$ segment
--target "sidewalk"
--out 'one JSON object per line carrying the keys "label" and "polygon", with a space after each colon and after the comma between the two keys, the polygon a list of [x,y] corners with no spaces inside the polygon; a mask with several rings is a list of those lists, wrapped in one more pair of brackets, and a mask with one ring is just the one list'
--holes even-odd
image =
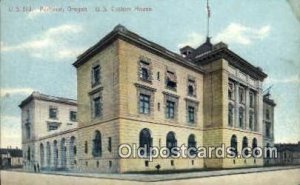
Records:
{"label": "sidewalk", "polygon": [[[256,173],[285,170],[294,169],[299,169],[300,167],[300,166],[279,166],[281,167],[275,166],[277,167],[268,167],[252,168],[236,169],[220,170],[210,171],[188,172],[181,173],[159,174],[110,174],[88,173],[70,172],[66,172],[58,171],[60,172],[50,171],[44,171],[40,173],[43,174],[49,174],[67,176],[85,177],[96,178],[106,179],[125,180],[129,181],[150,182],[165,181],[174,180],[189,179],[198,178],[211,177],[222,176],[242,174],[255,173]],[[21,171],[19,172],[23,172],[25,171]],[[29,172],[24,172],[27,173]]]}

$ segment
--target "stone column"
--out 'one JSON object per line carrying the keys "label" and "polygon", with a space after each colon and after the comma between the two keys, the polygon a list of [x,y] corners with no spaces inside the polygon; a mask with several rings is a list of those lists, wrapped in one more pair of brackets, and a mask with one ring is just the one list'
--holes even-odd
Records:
{"label": "stone column", "polygon": [[71,146],[71,140],[70,138],[66,138],[66,154],[65,152],[66,158],[66,168],[70,169],[71,167],[71,151],[72,153],[71,149],[72,151]]}
{"label": "stone column", "polygon": [[58,162],[59,158],[58,160],[59,157],[58,146],[57,142],[56,144],[53,144],[53,148],[52,163],[52,167],[56,169],[57,167],[58,169]]}
{"label": "stone column", "polygon": [[255,109],[256,114],[255,118],[256,124],[255,124],[256,126],[255,131],[262,133],[263,117],[263,101],[262,86],[262,82],[258,81],[258,89],[256,101],[256,107],[255,105],[256,111]]}
{"label": "stone column", "polygon": [[237,81],[235,84],[235,90],[234,88],[235,92],[235,105],[234,109],[235,111],[234,122],[233,126],[238,128],[239,126],[239,84]]}
{"label": "stone column", "polygon": [[249,124],[249,112],[250,102],[249,98],[250,100],[249,95],[249,89],[247,86],[245,89],[245,119],[243,127],[244,129],[248,130],[250,129]]}

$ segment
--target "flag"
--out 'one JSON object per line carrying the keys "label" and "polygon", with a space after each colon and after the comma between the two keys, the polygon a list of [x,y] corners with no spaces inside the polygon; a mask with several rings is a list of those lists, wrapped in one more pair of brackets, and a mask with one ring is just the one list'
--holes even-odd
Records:
{"label": "flag", "polygon": [[208,18],[210,18],[211,14],[209,4],[209,0],[207,0],[207,10]]}

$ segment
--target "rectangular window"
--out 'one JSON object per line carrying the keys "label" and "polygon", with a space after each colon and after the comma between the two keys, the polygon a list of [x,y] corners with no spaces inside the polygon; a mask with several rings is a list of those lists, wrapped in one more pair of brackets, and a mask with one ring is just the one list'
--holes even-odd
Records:
{"label": "rectangular window", "polygon": [[84,147],[84,151],[87,155],[88,151],[88,143],[89,142],[85,141]]}
{"label": "rectangular window", "polygon": [[271,134],[271,124],[270,123],[266,123],[266,137],[270,138]]}
{"label": "rectangular window", "polygon": [[60,125],[56,122],[49,122],[48,125],[48,131],[57,130],[59,126]]}
{"label": "rectangular window", "polygon": [[255,105],[255,96],[253,92],[250,92],[249,95],[249,104],[252,109]]}
{"label": "rectangular window", "polygon": [[57,108],[55,107],[50,107],[49,110],[49,118],[52,119],[57,119]]}
{"label": "rectangular window", "polygon": [[188,82],[188,96],[196,96],[196,88],[195,81],[191,79],[189,79]]}
{"label": "rectangular window", "polygon": [[150,74],[150,64],[144,61],[140,61],[139,66],[140,64],[140,68],[139,75],[141,80],[150,81],[151,81]]}
{"label": "rectangular window", "polygon": [[30,123],[26,123],[25,127],[26,129],[26,138],[29,139],[30,139],[31,132]]}
{"label": "rectangular window", "polygon": [[94,86],[100,84],[100,67],[101,66],[97,65],[93,67],[92,70],[92,86]]}
{"label": "rectangular window", "polygon": [[167,70],[166,77],[166,86],[167,88],[172,90],[176,90],[177,85],[176,76],[174,72],[168,71]]}
{"label": "rectangular window", "polygon": [[167,100],[166,103],[166,118],[170,119],[174,119],[175,117],[175,102]]}
{"label": "rectangular window", "polygon": [[69,114],[70,120],[71,121],[76,121],[77,119],[77,112],[75,111],[70,111],[70,116]]}
{"label": "rectangular window", "polygon": [[97,118],[95,117],[100,117],[101,115],[101,98],[99,97],[97,97],[93,99],[94,113],[94,117]]}
{"label": "rectangular window", "polygon": [[108,151],[111,152],[112,150],[112,138],[110,137],[108,137]]}
{"label": "rectangular window", "polygon": [[192,106],[188,106],[188,122],[190,123],[194,123],[195,121],[195,108]]}
{"label": "rectangular window", "polygon": [[245,102],[245,93],[244,88],[239,88],[239,103],[244,104]]}
{"label": "rectangular window", "polygon": [[139,106],[139,112],[143,114],[149,114],[150,112],[150,97],[149,95],[141,94],[140,93]]}
{"label": "rectangular window", "polygon": [[270,117],[270,112],[268,108],[266,111],[266,119],[268,119],[269,121]]}
{"label": "rectangular window", "polygon": [[241,108],[239,110],[239,127],[242,128],[243,128],[244,124],[244,110],[245,109]]}
{"label": "rectangular window", "polygon": [[234,100],[234,85],[231,81],[228,85],[228,99],[230,100]]}
{"label": "rectangular window", "polygon": [[30,119],[30,112],[29,108],[26,112],[26,121],[28,122]]}

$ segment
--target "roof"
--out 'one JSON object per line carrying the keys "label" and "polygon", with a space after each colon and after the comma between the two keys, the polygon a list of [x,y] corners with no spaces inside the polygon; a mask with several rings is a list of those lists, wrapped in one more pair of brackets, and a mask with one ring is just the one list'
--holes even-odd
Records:
{"label": "roof", "polygon": [[22,150],[20,149],[3,148],[0,148],[0,154],[7,154],[9,153],[11,157],[22,157]]}
{"label": "roof", "polygon": [[62,103],[66,104],[71,105],[77,106],[77,102],[76,100],[67,98],[61,97],[52,96],[40,93],[41,92],[34,91],[31,95],[24,100],[23,100],[19,106],[21,108],[29,103],[34,99],[47,101],[51,102]]}
{"label": "roof", "polygon": [[263,96],[263,102],[268,104],[272,106],[276,106],[276,104],[274,100],[270,98],[270,94],[267,94]]}
{"label": "roof", "polygon": [[178,54],[169,50],[162,46],[146,39],[135,33],[129,30],[125,27],[119,24],[109,33],[104,37],[97,43],[84,52],[83,54],[79,55],[77,59],[73,64],[77,68],[86,62],[92,57],[98,53],[108,45],[110,44],[117,39],[121,39],[135,45],[148,51],[158,55],[167,59],[173,62],[175,62],[188,68],[190,68],[199,72],[204,72],[204,70],[200,67],[185,58]]}
{"label": "roof", "polygon": [[207,38],[206,42],[198,47],[197,49],[194,49],[189,46],[186,46],[180,50],[190,49],[193,51],[192,58],[188,57],[186,58],[178,54],[167,49],[166,48],[146,39],[135,33],[129,30],[124,26],[119,24],[109,33],[93,46],[86,50],[83,54],[79,55],[77,59],[73,64],[77,68],[86,62],[92,57],[98,53],[107,46],[113,42],[117,39],[121,39],[137,46],[141,48],[149,51],[184,66],[201,72],[205,72],[201,65],[223,58],[229,61],[230,64],[238,68],[242,71],[248,74],[255,79],[262,80],[268,76],[263,72],[261,68],[254,66],[242,58],[232,51],[228,49],[226,44],[222,43],[222,42],[215,45],[210,43],[210,38]]}
{"label": "roof", "polygon": [[296,144],[292,143],[282,144],[275,144],[275,148],[276,147],[278,152],[289,151],[296,152],[300,152],[300,142]]}
{"label": "roof", "polygon": [[205,43],[195,50],[197,50],[197,51],[193,59],[194,62],[200,65],[204,65],[216,60],[223,58],[227,60],[229,64],[239,69],[245,73],[250,75],[252,78],[262,80],[268,76],[264,73],[261,68],[257,67],[256,67],[229,49],[228,48],[226,44],[221,42],[221,43],[216,44],[211,47],[207,42]]}

